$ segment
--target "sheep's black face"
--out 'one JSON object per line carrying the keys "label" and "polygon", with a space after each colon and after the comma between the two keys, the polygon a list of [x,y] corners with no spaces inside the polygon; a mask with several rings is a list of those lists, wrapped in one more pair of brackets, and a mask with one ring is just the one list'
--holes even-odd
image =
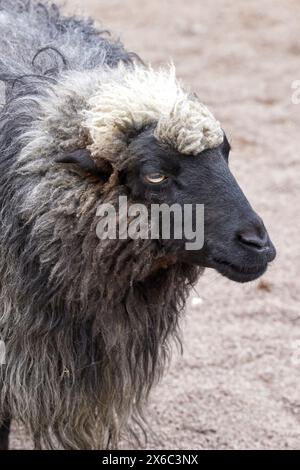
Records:
{"label": "sheep's black face", "polygon": [[173,247],[181,260],[190,263],[213,268],[234,281],[243,282],[254,280],[266,271],[268,263],[275,258],[276,252],[262,221],[252,209],[228,167],[228,159],[230,147],[225,135],[223,145],[213,150],[207,150],[196,156],[183,155],[159,143],[155,138],[152,130],[148,129],[133,140],[129,146],[130,152],[135,156],[133,165],[124,176],[124,181],[129,189],[134,200],[148,204],[157,203],[178,204],[182,207],[186,204],[204,204],[204,244],[202,249],[186,249],[186,239],[178,240],[162,241]]}

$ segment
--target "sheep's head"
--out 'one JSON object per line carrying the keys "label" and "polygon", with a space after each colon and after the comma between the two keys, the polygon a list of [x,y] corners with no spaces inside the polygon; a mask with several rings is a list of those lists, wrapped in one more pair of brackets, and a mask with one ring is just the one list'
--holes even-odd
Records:
{"label": "sheep's head", "polygon": [[[195,95],[185,92],[176,79],[173,68],[156,72],[151,69],[138,66],[127,68],[121,66],[98,79],[95,76],[82,110],[78,114],[80,118],[80,130],[86,137],[85,150],[78,150],[61,158],[61,162],[74,163],[82,169],[99,177],[106,184],[104,193],[118,188],[118,192],[129,196],[130,203],[144,203],[148,208],[155,204],[179,204],[184,209],[186,205],[193,205],[193,217],[198,203],[204,205],[204,246],[187,249],[187,240],[184,227],[181,240],[175,234],[175,220],[168,240],[160,240],[160,246],[169,253],[169,259],[214,268],[231,279],[242,282],[253,280],[262,274],[275,256],[275,250],[270,240],[262,221],[252,209],[227,166],[230,146],[220,124]],[[152,241],[158,246],[158,240]]]}
{"label": "sheep's head", "polygon": [[131,69],[117,69],[114,76],[98,85],[98,90],[89,100],[88,110],[84,111],[85,125],[91,137],[89,148],[92,163],[100,166],[104,156],[119,172],[118,184],[122,183],[128,189],[132,201],[148,204],[178,204],[183,207],[187,204],[205,204],[205,236],[203,249],[185,249],[187,241],[183,235],[182,240],[171,240],[162,242],[175,257],[171,258],[214,268],[235,281],[246,281],[254,279],[264,272],[268,263],[275,257],[275,251],[261,220],[253,211],[227,166],[230,146],[220,124],[196,96],[185,92],[175,77],[174,67],[156,72],[149,68],[138,67]]}

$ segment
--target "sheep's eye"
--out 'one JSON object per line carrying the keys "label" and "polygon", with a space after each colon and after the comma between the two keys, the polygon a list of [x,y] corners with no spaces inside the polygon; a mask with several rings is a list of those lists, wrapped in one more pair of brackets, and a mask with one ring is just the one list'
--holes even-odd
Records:
{"label": "sheep's eye", "polygon": [[154,184],[159,184],[166,180],[167,178],[166,176],[158,173],[156,174],[150,174],[145,176],[145,180],[149,183]]}

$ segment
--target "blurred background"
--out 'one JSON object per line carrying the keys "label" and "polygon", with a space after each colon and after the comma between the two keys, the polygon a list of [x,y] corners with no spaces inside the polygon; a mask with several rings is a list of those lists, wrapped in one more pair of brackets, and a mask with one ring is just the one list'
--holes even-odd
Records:
{"label": "blurred background", "polygon": [[[173,60],[179,77],[199,95],[220,121],[231,141],[232,149],[230,165],[247,196],[264,220],[278,251],[278,258],[261,280],[245,285],[236,284],[207,269],[190,298],[183,324],[183,357],[175,351],[169,370],[152,395],[148,413],[151,430],[147,447],[163,449],[241,449],[300,448],[300,256],[299,241],[300,221],[299,210],[300,166],[299,152],[300,106],[292,103],[292,83],[300,78],[300,4],[298,0],[187,0],[72,0],[63,2],[65,12],[93,17],[101,27],[120,37],[127,49],[137,52],[144,61],[157,65]],[[32,447],[22,430],[14,428],[12,448]]]}

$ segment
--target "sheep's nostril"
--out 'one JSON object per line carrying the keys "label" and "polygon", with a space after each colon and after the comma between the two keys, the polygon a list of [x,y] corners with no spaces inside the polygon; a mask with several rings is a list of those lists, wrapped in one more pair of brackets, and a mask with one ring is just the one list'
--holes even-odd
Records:
{"label": "sheep's nostril", "polygon": [[270,249],[269,237],[265,229],[263,230],[258,230],[255,226],[251,229],[241,231],[237,234],[237,238],[240,243],[244,246],[253,251],[264,252]]}

